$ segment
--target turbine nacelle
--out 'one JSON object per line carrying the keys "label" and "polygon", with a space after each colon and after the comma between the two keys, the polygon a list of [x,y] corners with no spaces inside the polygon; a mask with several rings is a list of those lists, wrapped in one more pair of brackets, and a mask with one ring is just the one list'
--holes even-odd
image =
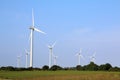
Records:
{"label": "turbine nacelle", "polygon": [[53,54],[53,58],[56,59],[59,57],[54,55]]}
{"label": "turbine nacelle", "polygon": [[80,48],[80,51],[74,56],[78,56],[83,57],[81,54],[82,50]]}
{"label": "turbine nacelle", "polygon": [[19,58],[21,58],[22,55],[18,55],[20,56],[16,56]]}
{"label": "turbine nacelle", "polygon": [[31,53],[29,52],[25,49],[26,56],[27,55],[29,55]]}
{"label": "turbine nacelle", "polygon": [[54,45],[55,47],[56,42],[55,42],[51,45],[46,46],[50,49],[53,49]]}
{"label": "turbine nacelle", "polygon": [[50,49],[54,48],[50,45],[48,45],[46,46]]}
{"label": "turbine nacelle", "polygon": [[28,28],[34,30],[34,27],[33,27]]}
{"label": "turbine nacelle", "polygon": [[39,32],[43,34],[47,34],[46,33],[34,27],[30,27],[29,29],[31,29],[31,30]]}

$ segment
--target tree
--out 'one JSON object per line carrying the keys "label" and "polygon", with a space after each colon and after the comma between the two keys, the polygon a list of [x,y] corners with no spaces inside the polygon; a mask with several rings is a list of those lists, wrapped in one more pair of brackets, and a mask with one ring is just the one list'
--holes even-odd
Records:
{"label": "tree", "polygon": [[108,69],[112,68],[111,64],[107,63],[105,65],[106,70],[110,70]]}
{"label": "tree", "polygon": [[77,65],[76,68],[76,70],[82,70],[82,66],[81,65]]}
{"label": "tree", "polygon": [[98,69],[98,65],[93,62],[89,62],[91,63],[89,64],[83,67],[86,67],[83,69],[87,70],[92,71],[97,71]]}
{"label": "tree", "polygon": [[49,66],[45,65],[42,67],[42,70],[49,70]]}
{"label": "tree", "polygon": [[106,71],[110,69],[111,68],[112,68],[111,64],[107,63],[105,64],[103,64],[99,66],[99,70]]}
{"label": "tree", "polygon": [[101,65],[100,65],[98,69],[101,71],[107,70],[106,69],[104,64],[103,64]]}
{"label": "tree", "polygon": [[113,67],[108,70],[110,71],[120,71],[120,68],[118,67]]}
{"label": "tree", "polygon": [[63,68],[57,65],[54,65],[49,69],[53,71],[59,70],[63,70],[61,69]]}
{"label": "tree", "polygon": [[15,69],[15,68],[11,66],[6,66],[8,67],[1,67],[1,70],[12,71],[16,70]]}

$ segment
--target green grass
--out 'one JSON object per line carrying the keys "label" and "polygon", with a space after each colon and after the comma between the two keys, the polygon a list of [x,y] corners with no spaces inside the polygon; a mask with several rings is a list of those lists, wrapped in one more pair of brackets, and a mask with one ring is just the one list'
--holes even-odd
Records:
{"label": "green grass", "polygon": [[20,80],[120,80],[120,72],[107,72],[95,71],[97,72],[93,71],[0,71],[0,80],[5,79]]}

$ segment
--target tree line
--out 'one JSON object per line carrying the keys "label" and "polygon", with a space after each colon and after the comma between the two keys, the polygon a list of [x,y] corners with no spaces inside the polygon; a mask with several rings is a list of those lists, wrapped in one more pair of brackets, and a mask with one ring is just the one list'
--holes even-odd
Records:
{"label": "tree line", "polygon": [[49,66],[47,65],[45,65],[41,68],[31,68],[33,67],[25,68],[21,68],[9,66],[5,67],[0,67],[0,70],[11,71],[30,71],[37,70],[42,71],[40,70],[46,71],[50,71],[63,70],[72,70],[85,71],[120,71],[120,68],[118,67],[112,67],[112,65],[108,63],[104,64],[98,65],[93,62],[91,62],[87,65],[83,65],[85,66],[78,65],[75,67],[64,67],[64,68],[58,65],[53,65],[53,66],[49,68]]}

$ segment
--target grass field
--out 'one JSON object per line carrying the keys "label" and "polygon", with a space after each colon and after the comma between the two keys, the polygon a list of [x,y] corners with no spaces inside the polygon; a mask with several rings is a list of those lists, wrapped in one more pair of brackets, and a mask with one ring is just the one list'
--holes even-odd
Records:
{"label": "grass field", "polygon": [[107,72],[95,71],[97,72],[93,71],[0,71],[0,80],[120,80],[120,72]]}

